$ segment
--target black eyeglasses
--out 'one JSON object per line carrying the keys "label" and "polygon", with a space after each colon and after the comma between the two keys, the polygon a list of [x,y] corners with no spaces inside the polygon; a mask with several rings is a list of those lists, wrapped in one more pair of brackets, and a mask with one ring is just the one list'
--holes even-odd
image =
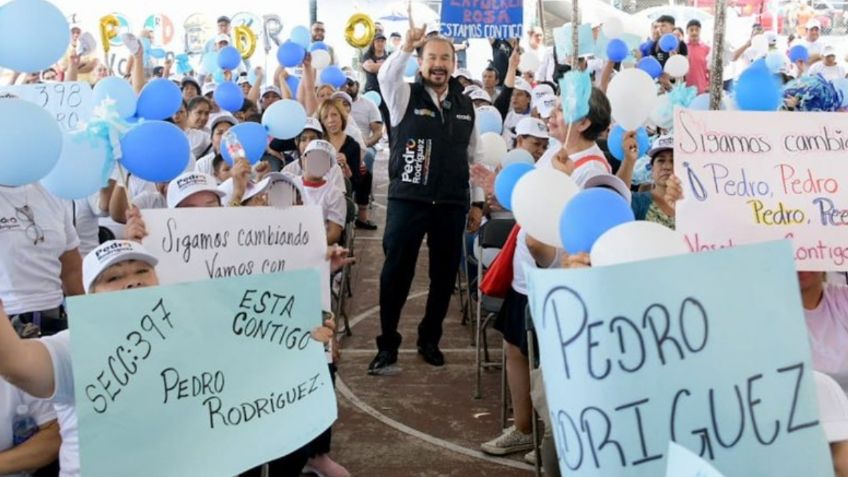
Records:
{"label": "black eyeglasses", "polygon": [[28,205],[24,205],[23,207],[15,207],[16,215],[19,220],[27,222],[28,226],[25,230],[27,237],[32,240],[34,245],[45,241],[45,235],[43,229],[37,225],[34,219],[34,213]]}

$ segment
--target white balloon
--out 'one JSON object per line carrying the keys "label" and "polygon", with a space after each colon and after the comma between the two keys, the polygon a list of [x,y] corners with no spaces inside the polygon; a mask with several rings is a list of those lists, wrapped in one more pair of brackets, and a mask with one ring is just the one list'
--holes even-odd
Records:
{"label": "white balloon", "polygon": [[560,218],[568,202],[579,192],[579,188],[570,176],[558,170],[550,168],[534,169],[523,175],[513,190],[512,197],[512,211],[516,220],[527,233],[535,239],[555,247],[561,247],[562,243],[559,230]]}
{"label": "white balloon", "polygon": [[650,75],[638,68],[631,68],[623,70],[614,76],[610,82],[607,91],[607,96],[610,102],[614,121],[618,123],[627,131],[634,131],[643,125],[650,115],[657,100],[657,87]]}
{"label": "white balloon", "polygon": [[494,166],[500,165],[502,160],[507,153],[507,149],[505,141],[502,136],[492,132],[488,132],[480,135],[480,144],[478,147],[481,149],[483,157],[483,163],[487,165]]}
{"label": "white balloon", "polygon": [[526,51],[520,56],[520,60],[518,68],[521,72],[527,72],[527,71],[535,73],[540,65],[540,61],[538,57],[534,52],[530,51]]}
{"label": "white balloon", "polygon": [[619,38],[624,32],[624,27],[623,23],[620,18],[614,17],[609,18],[605,19],[602,25],[602,31],[606,37],[612,39]]}
{"label": "white balloon", "polygon": [[320,49],[311,52],[312,62],[312,66],[318,70],[323,69],[330,65],[331,57],[328,51]]}
{"label": "white balloon", "polygon": [[683,78],[688,72],[690,67],[688,58],[683,55],[674,55],[669,57],[664,67],[664,71],[670,76],[677,78]]}
{"label": "white balloon", "polygon": [[669,94],[664,94],[659,96],[650,115],[650,120],[654,125],[664,129],[671,129],[674,117]]}
{"label": "white balloon", "polygon": [[613,265],[646,260],[689,253],[689,249],[682,234],[657,223],[644,221],[634,221],[619,225],[609,230],[597,239],[591,250],[590,256],[593,267]]}

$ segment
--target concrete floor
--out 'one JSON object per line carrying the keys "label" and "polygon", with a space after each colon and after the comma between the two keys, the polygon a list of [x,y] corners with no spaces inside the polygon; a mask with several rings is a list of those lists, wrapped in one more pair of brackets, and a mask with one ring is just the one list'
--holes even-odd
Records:
{"label": "concrete floor", "polygon": [[[484,371],[482,399],[474,399],[475,356],[470,327],[462,325],[458,294],[454,299],[444,325],[444,336],[440,345],[446,357],[446,366],[439,368],[430,367],[417,355],[415,345],[417,323],[423,316],[427,287],[427,248],[422,245],[416,277],[400,323],[400,331],[404,338],[398,363],[401,372],[395,375],[375,377],[366,374],[367,366],[376,353],[375,338],[379,333],[378,290],[383,257],[381,244],[385,211],[387,182],[385,154],[381,154],[375,164],[375,203],[371,219],[381,227],[375,232],[357,231],[355,252],[358,262],[353,269],[353,299],[347,303],[354,336],[343,338],[337,385],[340,418],[333,428],[333,449],[330,455],[356,476],[406,477],[411,476],[533,476],[532,467],[523,461],[523,453],[503,458],[487,457],[479,451],[479,444],[500,434],[500,370]],[[489,332],[493,359],[500,360],[501,338],[497,332]]]}

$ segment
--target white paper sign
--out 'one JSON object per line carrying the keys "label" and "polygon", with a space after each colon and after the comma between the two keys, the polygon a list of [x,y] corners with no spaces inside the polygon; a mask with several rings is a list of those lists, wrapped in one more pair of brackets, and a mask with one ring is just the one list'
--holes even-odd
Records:
{"label": "white paper sign", "polygon": [[91,117],[93,107],[92,90],[89,84],[84,82],[52,82],[39,84],[7,86],[0,88],[0,94],[11,94],[21,99],[35,103],[55,116],[62,130],[67,131],[77,129]]}
{"label": "white paper sign", "polygon": [[162,284],[171,284],[234,276],[257,275],[312,268],[318,269],[322,277],[322,304],[325,310],[330,310],[329,266],[325,258],[327,249],[326,233],[321,208],[317,206],[299,206],[282,210],[269,207],[246,207],[147,209],[142,212],[148,235],[143,241],[145,248],[159,259],[157,273]]}
{"label": "white paper sign", "polygon": [[677,205],[676,225],[692,251],[703,251],[749,243],[755,243],[787,238],[793,241],[795,262],[798,270],[821,271],[848,270],[848,145],[848,116],[836,113],[697,111],[678,109],[675,113],[675,174],[682,180],[684,197]]}

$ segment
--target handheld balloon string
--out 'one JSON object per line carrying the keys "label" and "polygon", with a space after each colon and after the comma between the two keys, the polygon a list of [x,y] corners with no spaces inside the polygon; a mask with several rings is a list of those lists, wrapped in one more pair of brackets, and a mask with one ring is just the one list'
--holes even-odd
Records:
{"label": "handheld balloon string", "polygon": [[117,161],[116,163],[125,191],[128,205],[128,209],[132,209],[134,206],[131,195],[130,191],[129,180],[129,175],[124,169],[120,161]]}

